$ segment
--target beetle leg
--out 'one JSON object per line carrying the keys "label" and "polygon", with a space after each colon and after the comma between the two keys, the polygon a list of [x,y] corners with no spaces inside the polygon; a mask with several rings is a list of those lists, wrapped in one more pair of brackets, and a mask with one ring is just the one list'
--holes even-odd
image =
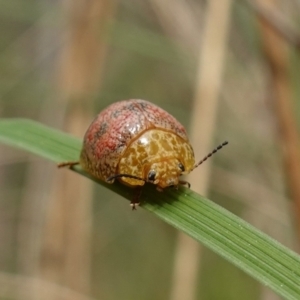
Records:
{"label": "beetle leg", "polygon": [[191,187],[190,183],[186,181],[181,180],[180,179],[179,184],[183,185],[187,185],[188,189],[189,188]]}
{"label": "beetle leg", "polygon": [[163,189],[161,187],[157,186],[156,189],[157,191],[162,192],[163,192]]}
{"label": "beetle leg", "polygon": [[136,207],[137,203],[133,202],[132,200],[130,204],[130,205],[132,208],[132,210],[136,210]]}
{"label": "beetle leg", "polygon": [[79,164],[79,161],[71,161],[67,162],[62,162],[58,164],[57,163],[58,168],[66,167],[67,166],[71,168],[72,167],[75,165]]}
{"label": "beetle leg", "polygon": [[132,208],[132,210],[136,210],[136,205],[140,205],[140,197],[142,193],[142,187],[138,187],[137,189],[136,187],[136,192],[134,197],[131,201],[130,205]]}

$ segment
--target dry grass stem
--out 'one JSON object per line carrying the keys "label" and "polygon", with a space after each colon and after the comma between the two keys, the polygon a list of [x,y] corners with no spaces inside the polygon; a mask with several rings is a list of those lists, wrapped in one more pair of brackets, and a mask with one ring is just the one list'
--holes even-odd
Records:
{"label": "dry grass stem", "polygon": [[[62,50],[58,79],[58,84],[61,102],[67,103],[70,108],[65,119],[67,131],[77,136],[82,137],[93,117],[91,100],[94,93],[100,89],[102,74],[107,48],[105,36],[107,23],[114,11],[114,1],[93,1],[66,2],[66,9],[69,13],[69,26],[66,31],[66,42]],[[85,294],[89,294],[90,290],[91,263],[90,256],[92,209],[92,183],[72,174],[66,171],[56,171],[60,172],[53,187],[52,202],[47,219],[42,257],[42,274],[45,279],[64,284],[70,288]]]}
{"label": "dry grass stem", "polygon": [[[298,234],[300,237],[300,165],[299,142],[296,119],[294,114],[293,101],[289,71],[289,55],[286,41],[283,39],[265,19],[259,18],[266,60],[270,69],[270,94],[273,100],[275,111],[277,117],[281,142],[287,178],[287,183],[289,187],[290,193],[294,203],[295,211],[295,217],[297,225]],[[261,1],[261,5],[264,5],[265,10],[273,11],[277,11],[276,3],[272,0]]]}
{"label": "dry grass stem", "polygon": [[[226,54],[228,33],[230,21],[230,15],[232,0],[221,1],[210,0],[207,5],[202,42],[198,58],[198,72],[195,83],[195,92],[194,105],[191,126],[191,142],[197,157],[211,151],[213,143],[214,131],[216,120],[219,96],[222,79],[224,60]],[[201,250],[200,246],[193,241],[188,241],[189,237],[179,235],[176,252],[172,294],[171,299],[174,300],[185,299],[189,300],[196,299],[196,295],[199,277],[197,278],[199,267]],[[195,191],[205,195],[208,192],[210,172],[210,162],[208,161],[201,167],[201,171],[195,171],[189,177],[192,187]],[[184,271],[179,267],[186,263],[189,268],[186,267]],[[186,262],[187,256],[192,263],[188,264]],[[216,26],[216,20],[218,20],[218,26]],[[199,40],[200,36],[194,38]],[[185,278],[189,278],[188,282]],[[186,284],[181,284],[186,281]]]}
{"label": "dry grass stem", "polygon": [[197,3],[197,7],[190,2],[192,1],[168,0],[164,1],[156,0],[151,0],[150,2],[163,28],[168,35],[176,39],[179,39],[182,44],[188,47],[192,54],[197,55],[197,50],[199,47],[199,36],[201,36],[202,27],[200,26],[200,22],[202,13],[202,9],[199,3]]}
{"label": "dry grass stem", "polygon": [[300,33],[296,31],[286,18],[283,17],[281,13],[277,10],[271,9],[266,8],[263,2],[259,0],[253,1],[255,0],[248,0],[249,5],[252,7],[261,20],[262,20],[270,26],[274,32],[275,32],[290,44],[300,49]]}

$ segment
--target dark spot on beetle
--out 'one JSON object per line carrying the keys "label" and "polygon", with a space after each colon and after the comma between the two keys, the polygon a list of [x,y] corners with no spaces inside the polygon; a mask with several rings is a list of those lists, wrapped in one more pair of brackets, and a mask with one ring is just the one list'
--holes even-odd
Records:
{"label": "dark spot on beetle", "polygon": [[118,118],[118,116],[123,112],[120,110],[116,110],[114,111],[113,111],[111,115],[113,119],[114,118]]}
{"label": "dark spot on beetle", "polygon": [[124,107],[125,110],[127,110],[127,109],[131,111],[139,112],[139,108],[137,104],[134,102],[130,103],[128,103],[127,106]]}
{"label": "dark spot on beetle", "polygon": [[108,126],[106,122],[105,122],[101,123],[101,124],[98,130],[96,131],[95,136],[96,139],[100,138],[102,135],[106,133],[107,129]]}
{"label": "dark spot on beetle", "polygon": [[147,102],[141,101],[137,103],[140,105],[140,106],[142,110],[147,110],[149,106],[149,104]]}
{"label": "dark spot on beetle", "polygon": [[115,151],[120,152],[121,152],[122,148],[126,147],[126,143],[125,140],[119,140],[121,141],[117,144],[116,149]]}
{"label": "dark spot on beetle", "polygon": [[125,146],[129,144],[130,143],[132,139],[132,135],[130,131],[124,129],[124,130],[118,137],[119,142],[117,147]]}

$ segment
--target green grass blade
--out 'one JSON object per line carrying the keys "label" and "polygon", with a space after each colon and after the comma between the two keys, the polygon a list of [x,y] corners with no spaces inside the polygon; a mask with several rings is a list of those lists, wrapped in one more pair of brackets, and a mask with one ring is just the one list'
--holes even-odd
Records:
{"label": "green grass blade", "polygon": [[[161,193],[157,192],[153,186],[149,185],[144,188],[142,198],[144,202],[141,206],[173,226],[189,235],[226,259],[282,296],[287,299],[300,299],[300,257],[295,253],[261,232],[252,226],[211,201],[183,187],[178,190],[170,189]],[[1,119],[0,124],[0,142],[25,149],[45,158],[58,162],[78,159],[81,142],[67,134],[32,121],[19,119]],[[96,180],[84,172],[80,167],[75,167],[74,171],[90,178],[130,200],[133,195],[133,190],[118,183],[111,185]]]}

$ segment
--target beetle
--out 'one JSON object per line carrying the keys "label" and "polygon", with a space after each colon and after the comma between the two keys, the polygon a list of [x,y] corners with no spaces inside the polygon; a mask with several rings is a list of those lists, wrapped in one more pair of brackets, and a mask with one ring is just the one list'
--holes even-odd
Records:
{"label": "beetle", "polygon": [[[147,182],[154,184],[160,192],[167,187],[172,186],[176,187],[180,184],[185,184],[190,187],[189,183],[178,178],[183,175],[188,174],[224,146],[228,144],[227,140],[217,147],[200,161],[195,164],[194,151],[189,142],[185,128],[171,115],[161,108],[147,101],[139,99],[132,99],[113,103],[97,115],[90,125],[85,134],[79,161],[59,163],[58,167],[81,165],[83,169],[95,177],[111,184],[117,179],[122,183],[134,187],[141,187]],[[134,210],[135,205],[139,203],[139,196],[130,203]]]}

